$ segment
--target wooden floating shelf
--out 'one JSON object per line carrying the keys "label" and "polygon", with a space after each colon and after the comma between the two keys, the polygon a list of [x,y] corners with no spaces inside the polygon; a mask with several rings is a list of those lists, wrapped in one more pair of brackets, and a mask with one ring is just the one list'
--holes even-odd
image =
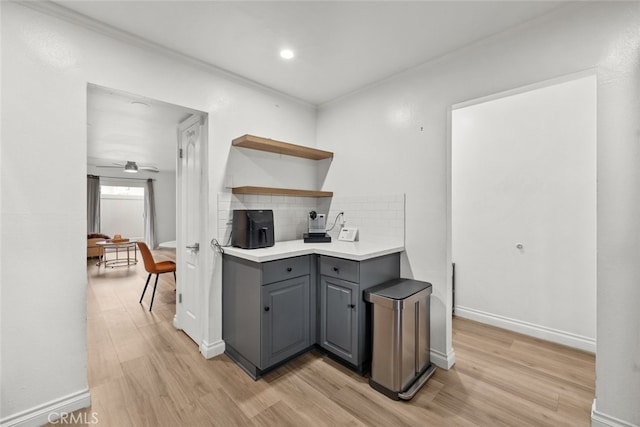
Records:
{"label": "wooden floating shelf", "polygon": [[263,187],[249,186],[245,186],[241,187],[236,187],[232,188],[232,194],[247,194],[270,195],[281,195],[303,197],[332,197],[334,192],[307,190],[279,188]]}
{"label": "wooden floating shelf", "polygon": [[315,160],[319,160],[333,158],[333,153],[331,152],[284,142],[246,134],[231,141],[233,146],[269,152],[304,158]]}

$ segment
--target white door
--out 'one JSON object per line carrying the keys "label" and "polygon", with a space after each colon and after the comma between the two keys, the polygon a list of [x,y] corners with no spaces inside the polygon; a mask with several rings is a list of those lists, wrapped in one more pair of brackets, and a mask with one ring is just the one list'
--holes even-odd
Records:
{"label": "white door", "polygon": [[179,125],[179,151],[177,180],[178,212],[178,227],[176,256],[177,260],[176,311],[175,326],[185,332],[200,346],[202,338],[200,293],[203,288],[202,283],[204,275],[202,273],[203,264],[200,253],[200,241],[202,222],[201,198],[202,180],[201,154],[202,146],[202,118],[194,115],[187,119]]}

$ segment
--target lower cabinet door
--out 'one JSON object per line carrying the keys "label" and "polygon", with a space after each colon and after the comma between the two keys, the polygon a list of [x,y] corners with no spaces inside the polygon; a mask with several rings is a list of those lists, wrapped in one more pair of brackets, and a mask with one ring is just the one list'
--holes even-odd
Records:
{"label": "lower cabinet door", "polygon": [[358,364],[358,329],[357,324],[358,296],[359,284],[325,276],[321,276],[321,287],[320,342],[322,347],[352,364]]}
{"label": "lower cabinet door", "polygon": [[262,286],[262,318],[261,327],[262,331],[261,338],[261,369],[265,369],[305,349],[310,346],[310,280],[308,275]]}

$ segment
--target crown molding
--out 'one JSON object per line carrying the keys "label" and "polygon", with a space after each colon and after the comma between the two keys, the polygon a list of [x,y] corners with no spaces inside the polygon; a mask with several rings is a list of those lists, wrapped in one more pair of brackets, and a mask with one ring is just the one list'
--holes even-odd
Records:
{"label": "crown molding", "polygon": [[225,69],[149,40],[69,9],[50,0],[35,0],[31,1],[9,0],[11,2],[50,16],[70,23],[130,45],[154,52],[182,63],[185,63],[199,69],[242,85],[254,88],[270,94],[285,98],[299,104],[316,109],[317,105],[280,91],[248,78],[239,75]]}

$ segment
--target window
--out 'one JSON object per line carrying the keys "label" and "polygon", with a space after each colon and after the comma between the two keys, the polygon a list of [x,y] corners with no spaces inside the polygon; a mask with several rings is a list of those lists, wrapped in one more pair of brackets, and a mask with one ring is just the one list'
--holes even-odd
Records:
{"label": "window", "polygon": [[101,232],[111,236],[119,233],[123,238],[138,239],[143,240],[145,233],[144,202],[144,195],[145,191],[144,187],[135,187],[112,185],[101,185]]}

